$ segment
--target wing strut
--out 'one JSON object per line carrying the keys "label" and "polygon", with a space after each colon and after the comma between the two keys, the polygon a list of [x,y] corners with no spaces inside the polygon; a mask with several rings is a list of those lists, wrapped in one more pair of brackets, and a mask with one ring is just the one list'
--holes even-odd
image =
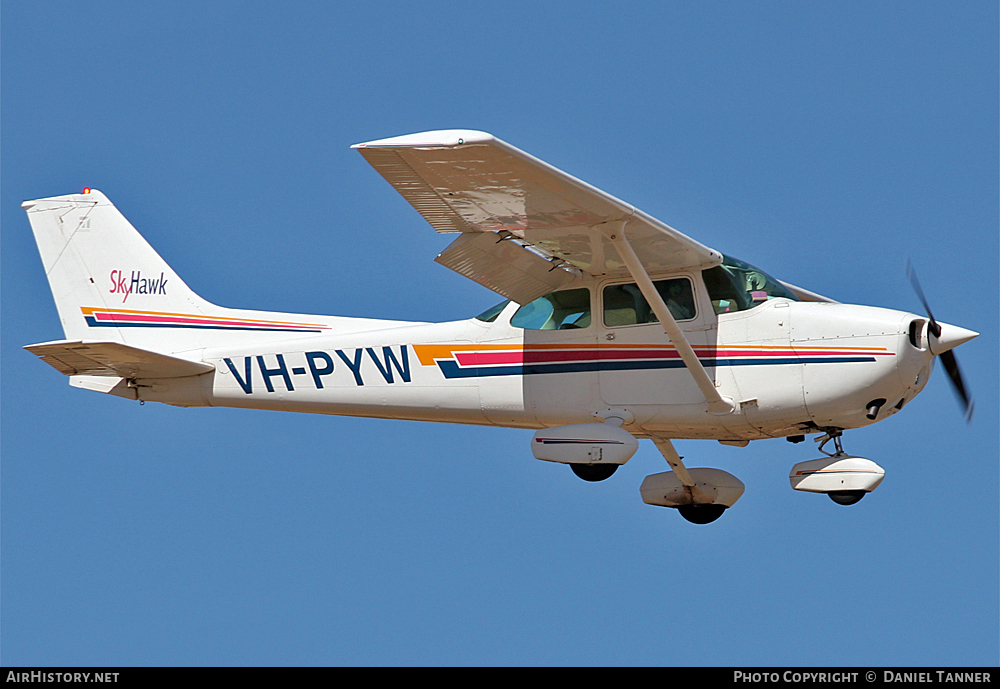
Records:
{"label": "wing strut", "polygon": [[670,312],[626,238],[625,229],[626,219],[612,223],[606,232],[642,293],[652,309],[708,403],[708,412],[719,416],[730,413],[736,408],[732,401],[722,397]]}

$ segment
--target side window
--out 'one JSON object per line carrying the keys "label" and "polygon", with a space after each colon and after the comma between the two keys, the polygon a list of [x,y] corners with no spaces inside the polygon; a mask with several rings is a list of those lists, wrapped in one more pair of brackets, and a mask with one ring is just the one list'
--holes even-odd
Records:
{"label": "side window", "polygon": [[745,310],[753,306],[745,290],[736,281],[731,273],[722,266],[717,266],[702,272],[704,281],[716,314]]}
{"label": "side window", "polygon": [[560,330],[586,328],[591,324],[590,291],[584,288],[554,292],[520,307],[511,319],[511,326],[531,330]]}
{"label": "side window", "polygon": [[[604,324],[609,327],[614,327],[659,322],[635,282],[605,287],[603,294]],[[685,277],[665,280],[655,281],[654,285],[667,306],[672,316],[678,321],[690,320],[696,316],[696,312],[691,281]]]}

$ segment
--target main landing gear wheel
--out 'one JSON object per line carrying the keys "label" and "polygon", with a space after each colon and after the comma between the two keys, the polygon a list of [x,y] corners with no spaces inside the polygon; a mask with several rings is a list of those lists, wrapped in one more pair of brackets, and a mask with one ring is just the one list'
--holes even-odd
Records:
{"label": "main landing gear wheel", "polygon": [[829,492],[828,494],[831,499],[838,504],[843,505],[852,505],[860,501],[865,496],[866,492],[862,490],[850,490],[846,491],[837,491]]}
{"label": "main landing gear wheel", "polygon": [[605,480],[614,474],[619,465],[615,464],[587,464],[571,463],[570,466],[573,472],[580,478],[589,482],[596,482]]}
{"label": "main landing gear wheel", "polygon": [[700,524],[708,524],[718,519],[727,508],[725,505],[717,504],[683,505],[677,508],[682,517],[691,523]]}

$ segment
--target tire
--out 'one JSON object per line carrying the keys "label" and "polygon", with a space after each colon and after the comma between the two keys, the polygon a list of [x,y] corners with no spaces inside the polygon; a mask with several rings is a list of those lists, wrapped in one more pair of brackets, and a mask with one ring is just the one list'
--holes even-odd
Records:
{"label": "tire", "polygon": [[615,464],[584,464],[572,463],[570,466],[573,472],[580,478],[589,482],[596,482],[605,480],[614,474],[619,465]]}
{"label": "tire", "polygon": [[860,501],[865,496],[866,492],[859,490],[852,490],[850,491],[835,491],[828,493],[829,497],[838,504],[843,505],[852,505]]}
{"label": "tire", "polygon": [[699,524],[708,524],[718,519],[727,508],[725,505],[713,504],[708,505],[684,505],[677,508],[683,518],[692,523]]}

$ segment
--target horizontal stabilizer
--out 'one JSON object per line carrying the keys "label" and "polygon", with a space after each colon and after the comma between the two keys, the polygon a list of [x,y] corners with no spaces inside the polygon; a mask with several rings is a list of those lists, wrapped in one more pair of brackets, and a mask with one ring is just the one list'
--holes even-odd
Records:
{"label": "horizontal stabilizer", "polygon": [[25,346],[24,348],[36,355],[65,375],[114,376],[128,379],[173,378],[198,375],[214,370],[212,365],[174,357],[114,342],[76,341],[56,341]]}

